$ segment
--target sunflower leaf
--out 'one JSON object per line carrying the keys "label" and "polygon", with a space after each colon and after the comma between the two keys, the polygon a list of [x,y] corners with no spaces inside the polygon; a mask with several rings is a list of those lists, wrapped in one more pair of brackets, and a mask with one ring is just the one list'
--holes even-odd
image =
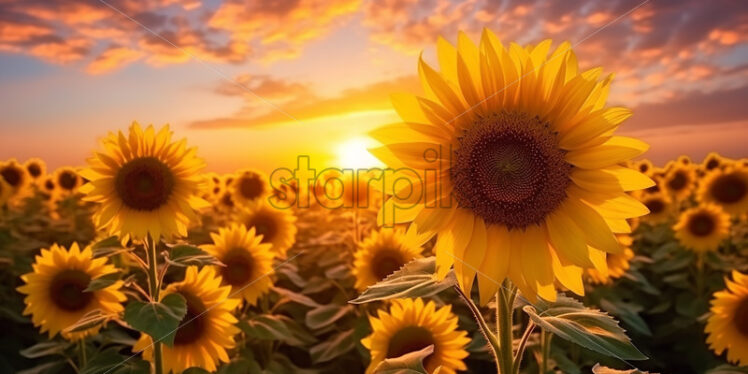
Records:
{"label": "sunflower leaf", "polygon": [[386,359],[378,364],[373,373],[380,374],[427,374],[423,361],[434,352],[434,345],[430,345],[420,350],[412,352],[410,352],[398,357],[390,358]]}
{"label": "sunflower leaf", "polygon": [[89,283],[89,284],[85,290],[84,288],[84,292],[91,292],[100,290],[108,287],[119,281],[122,272],[116,271],[114,272],[108,273],[93,279]]}
{"label": "sunflower leaf", "polygon": [[45,341],[36,344],[28,348],[24,349],[19,352],[22,356],[28,358],[33,359],[56,354],[62,354],[65,350],[71,346],[71,344],[65,341]]}
{"label": "sunflower leaf", "polygon": [[112,256],[119,253],[131,251],[135,248],[125,247],[121,244],[120,239],[116,236],[111,236],[93,244],[91,247],[95,258],[102,257],[107,257]]}
{"label": "sunflower leaf", "polygon": [[306,314],[305,321],[306,325],[310,328],[316,330],[326,327],[334,323],[347,314],[352,311],[352,305],[347,305],[343,306],[334,304],[320,306],[310,311]]}
{"label": "sunflower leaf", "polygon": [[329,338],[323,342],[310,348],[309,352],[313,362],[317,363],[329,361],[346,353],[355,347],[356,341],[354,338],[354,330],[348,330]]}
{"label": "sunflower leaf", "polygon": [[559,295],[556,302],[551,303],[540,301],[534,305],[527,305],[522,308],[535,323],[545,330],[565,339],[597,352],[624,360],[641,360],[648,359],[633,344],[615,319],[600,310],[588,309],[580,302],[572,298],[563,295]]}
{"label": "sunflower leaf", "polygon": [[649,372],[643,371],[637,370],[639,369],[621,370],[614,369],[604,366],[603,366],[598,363],[593,366],[592,371],[593,374],[649,374]]}
{"label": "sunflower leaf", "polygon": [[399,298],[405,298],[426,297],[434,295],[456,284],[452,272],[444,280],[438,280],[435,275],[435,257],[431,256],[426,258],[418,259],[411,261],[381,281],[369,287],[357,298],[348,302],[355,304],[361,304],[369,302]]}
{"label": "sunflower leaf", "polygon": [[173,345],[175,334],[181,320],[186,315],[187,309],[186,302],[183,296],[177,293],[173,293],[164,297],[161,302],[149,302],[133,301],[127,304],[124,313],[124,319],[131,327],[152,337],[154,341],[160,341],[170,347]]}
{"label": "sunflower leaf", "polygon": [[103,313],[101,309],[95,309],[85,314],[76,322],[72,325],[67,327],[64,332],[81,332],[100,325],[103,324],[113,317],[104,313]]}
{"label": "sunflower leaf", "polygon": [[292,346],[302,346],[310,344],[317,340],[301,326],[291,319],[283,315],[259,315],[240,322],[238,325],[247,336],[253,338],[261,340],[275,340],[282,341]]}
{"label": "sunflower leaf", "polygon": [[165,256],[166,262],[170,265],[181,267],[186,267],[192,265],[200,266],[211,265],[226,266],[216,258],[198,247],[185,244],[178,244],[171,247],[168,252],[168,255]]}

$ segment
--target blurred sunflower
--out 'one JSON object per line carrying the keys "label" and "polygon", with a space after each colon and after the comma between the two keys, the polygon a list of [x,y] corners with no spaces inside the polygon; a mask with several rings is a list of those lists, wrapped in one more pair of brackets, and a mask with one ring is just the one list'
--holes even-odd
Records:
{"label": "blurred sunflower", "polygon": [[372,316],[368,317],[373,331],[371,335],[361,340],[362,345],[371,351],[371,361],[365,373],[373,373],[377,365],[386,359],[398,357],[408,353],[418,351],[430,345],[434,345],[434,352],[424,359],[424,366],[429,373],[434,373],[438,367],[440,373],[454,373],[458,370],[467,370],[466,366],[462,360],[469,355],[464,348],[470,341],[465,331],[458,330],[458,318],[451,311],[451,304],[437,309],[432,300],[425,304],[421,298],[415,299],[395,299],[391,304],[389,312],[379,309],[377,317]]}
{"label": "blurred sunflower", "polygon": [[677,161],[675,161],[681,165],[688,166],[692,165],[692,161],[689,156],[685,155],[680,155],[677,159]]}
{"label": "blurred sunflower", "polygon": [[652,163],[649,160],[645,159],[640,161],[635,164],[635,168],[645,175],[650,175],[654,168]]}
{"label": "blurred sunflower", "polygon": [[203,199],[213,202],[217,201],[223,189],[220,177],[218,174],[212,172],[204,174],[204,179],[206,182],[204,190],[202,195]]}
{"label": "blurred sunflower", "polygon": [[0,178],[0,208],[4,206],[11,196],[12,192],[13,194],[12,187],[2,178]]}
{"label": "blurred sunflower", "polygon": [[237,172],[229,185],[229,190],[232,194],[233,201],[238,204],[242,205],[246,205],[265,198],[269,196],[272,192],[267,176],[261,171],[245,169]]}
{"label": "blurred sunflower", "polygon": [[609,284],[614,279],[621,278],[630,267],[629,261],[634,257],[634,253],[631,248],[633,241],[632,237],[627,234],[618,234],[616,236],[619,242],[625,248],[623,253],[619,254],[608,254],[606,258],[607,267],[607,271],[600,271],[596,269],[587,269],[586,274],[591,283],[596,284]]}
{"label": "blurred sunflower", "polygon": [[55,183],[59,188],[60,192],[67,194],[75,192],[82,184],[82,180],[76,171],[76,170],[70,167],[64,167],[55,171],[54,175],[54,179]]}
{"label": "blurred sunflower", "polygon": [[218,205],[216,206],[219,210],[228,212],[233,210],[236,206],[233,199],[232,195],[229,191],[221,191],[217,201]]}
{"label": "blurred sunflower", "polygon": [[97,152],[88,160],[90,168],[80,174],[90,182],[80,188],[81,193],[87,194],[86,200],[100,203],[93,219],[113,235],[130,234],[139,240],[149,235],[156,240],[162,235],[168,237],[174,234],[186,235],[186,224],[197,219],[194,209],[208,206],[204,200],[198,197],[202,180],[199,170],[204,166],[204,162],[196,157],[196,148],[186,148],[186,140],[171,142],[172,133],[167,125],[156,131],[152,125],[143,130],[135,121],[130,127],[128,136],[120,131],[116,134],[111,133],[103,140],[104,152]]}
{"label": "blurred sunflower", "polygon": [[715,293],[711,302],[711,314],[708,319],[704,330],[708,334],[707,341],[713,351],[720,355],[727,349],[727,360],[742,366],[748,364],[748,275],[733,270],[732,275],[733,280],[725,279],[726,289]]}
{"label": "blurred sunflower", "polygon": [[222,284],[231,286],[231,296],[236,297],[242,297],[251,305],[255,305],[258,298],[269,291],[273,284],[271,277],[273,270],[272,265],[273,257],[270,244],[261,244],[261,237],[255,235],[255,228],[248,229],[243,225],[233,224],[226,228],[220,228],[218,232],[210,234],[213,244],[203,245],[203,249],[214,256],[226,266],[215,266],[216,272],[222,276]]}
{"label": "blurred sunflower", "polygon": [[40,178],[45,175],[46,171],[46,165],[42,159],[36,158],[31,158],[24,163],[24,166],[28,174],[32,180],[36,180]]}
{"label": "blurred sunflower", "polygon": [[722,167],[726,164],[728,160],[724,158],[715,152],[711,152],[703,159],[701,166],[705,171],[711,171],[715,169],[718,169]]}
{"label": "blurred sunflower", "polygon": [[710,202],[720,205],[727,212],[734,215],[738,215],[748,212],[748,168],[741,166],[735,166],[726,168],[722,170],[714,170],[708,174],[701,183],[699,190],[699,200],[705,202]]}
{"label": "blurred sunflower", "polygon": [[[170,284],[161,294],[162,298],[171,293],[178,293],[186,299],[187,311],[175,334],[173,347],[163,346],[163,360],[164,372],[177,374],[191,367],[200,367],[212,373],[220,363],[229,361],[227,350],[235,347],[234,336],[241,330],[235,325],[238,321],[231,312],[240,304],[240,299],[229,298],[231,287],[221,285],[222,280],[212,267],[204,267],[198,271],[197,266],[191,266],[186,269],[184,281]],[[140,338],[133,346],[133,352],[142,352],[143,358],[149,361],[153,360],[153,347],[151,337],[142,333]]]}
{"label": "blurred sunflower", "polygon": [[[507,275],[531,300],[538,294],[545,299],[555,300],[554,277],[576,293],[583,293],[582,271],[566,272],[567,267],[603,267],[606,253],[623,253],[613,234],[631,232],[626,219],[647,214],[647,208],[624,192],[648,188],[654,182],[638,171],[619,166],[644,152],[649,146],[636,139],[611,135],[632,112],[623,107],[604,107],[613,75],[600,79],[601,68],[580,72],[570,44],[566,41],[548,56],[551,40],[523,47],[513,43],[505,47],[492,32],[485,30],[478,47],[463,33],[459,33],[457,49],[440,37],[437,50],[441,74],[420,60],[419,72],[427,97],[393,96],[393,105],[404,122],[379,128],[370,134],[386,146],[370,151],[386,164],[395,169],[407,167],[422,174],[438,175],[438,193],[434,195],[422,180],[413,180],[414,198],[398,209],[393,223],[415,222],[424,231],[438,234],[436,249],[438,275],[443,278],[452,264],[460,285],[468,294],[477,272],[481,303],[487,303]],[[393,212],[391,198],[383,208]],[[409,195],[402,191],[384,191],[389,194]]]}
{"label": "blurred sunflower", "polygon": [[718,206],[714,204],[705,203],[687,210],[681,213],[679,220],[673,227],[676,237],[684,247],[700,252],[717,250],[720,244],[729,235],[730,221],[730,217]]}
{"label": "blurred sunflower", "polygon": [[32,181],[25,168],[14,159],[11,159],[5,162],[0,162],[0,176],[11,188],[11,196],[15,196],[23,193],[25,188]]}
{"label": "blurred sunflower", "polygon": [[77,243],[73,243],[69,250],[54,244],[48,249],[42,249],[40,255],[36,256],[32,271],[20,277],[26,283],[16,289],[26,296],[24,300],[26,307],[23,314],[30,315],[34,325],[41,328],[42,333],[48,332],[51,339],[62,331],[62,336],[70,340],[77,340],[89,335],[97,333],[101,326],[97,326],[85,331],[70,333],[63,330],[75,323],[88,313],[98,309],[108,315],[115,315],[123,311],[122,302],[126,301],[126,296],[118,290],[123,286],[123,281],[116,281],[111,285],[95,291],[85,291],[91,280],[118,271],[113,265],[107,264],[107,258],[94,258],[90,246],[81,251]]}
{"label": "blurred sunflower", "polygon": [[675,164],[663,178],[662,184],[667,193],[675,200],[678,201],[685,199],[689,197],[695,185],[696,177],[693,167]]}
{"label": "blurred sunflower", "polygon": [[317,203],[323,206],[328,206],[328,203],[338,197],[342,196],[343,182],[342,174],[336,169],[331,169],[327,170],[323,170],[315,179],[314,184],[314,195]]}
{"label": "blurred sunflower", "polygon": [[343,207],[350,209],[367,209],[371,207],[376,206],[380,198],[379,193],[370,182],[374,176],[367,173],[358,173],[354,176],[345,174],[342,180],[342,191],[335,190],[333,196],[342,196]]}
{"label": "blurred sunflower", "polygon": [[50,175],[46,175],[41,179],[39,183],[39,187],[44,196],[45,200],[54,200],[57,194],[57,190],[56,185],[54,180],[54,176]]}
{"label": "blurred sunflower", "polygon": [[246,227],[255,229],[256,235],[262,235],[261,243],[268,243],[272,244],[271,250],[276,256],[285,257],[288,249],[295,243],[297,230],[296,223],[296,217],[290,209],[278,209],[262,201],[257,201],[250,204],[239,212],[236,221],[245,225]]}
{"label": "blurred sunflower", "polygon": [[352,272],[356,279],[355,286],[359,291],[363,291],[368,287],[382,280],[412,260],[421,257],[422,247],[422,242],[413,229],[405,232],[401,229],[389,229],[385,228],[379,231],[374,231],[359,244],[359,249],[355,252]]}

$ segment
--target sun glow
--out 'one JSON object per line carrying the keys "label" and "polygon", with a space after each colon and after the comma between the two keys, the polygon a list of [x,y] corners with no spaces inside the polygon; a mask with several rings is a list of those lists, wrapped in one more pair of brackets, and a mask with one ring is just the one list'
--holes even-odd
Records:
{"label": "sun glow", "polygon": [[366,168],[381,167],[382,163],[366,150],[376,145],[374,141],[370,139],[362,137],[357,137],[345,141],[338,146],[336,152],[337,156],[336,165],[334,166],[341,168]]}

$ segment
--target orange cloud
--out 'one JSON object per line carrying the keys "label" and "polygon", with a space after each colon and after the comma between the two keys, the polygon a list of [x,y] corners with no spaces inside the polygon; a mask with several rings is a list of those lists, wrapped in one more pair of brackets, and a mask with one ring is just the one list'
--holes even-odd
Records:
{"label": "orange cloud", "polygon": [[115,46],[110,47],[94,59],[86,68],[86,72],[96,75],[106,73],[138,60],[143,54],[142,52],[125,47]]}

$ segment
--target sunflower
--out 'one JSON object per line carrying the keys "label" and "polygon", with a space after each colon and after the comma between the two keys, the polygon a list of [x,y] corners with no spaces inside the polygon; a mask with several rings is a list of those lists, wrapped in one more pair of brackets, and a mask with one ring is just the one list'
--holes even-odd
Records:
{"label": "sunflower", "polygon": [[680,201],[689,197],[695,185],[696,177],[695,171],[693,167],[676,164],[667,172],[662,181],[662,186],[667,193],[676,201]]}
{"label": "sunflower", "polygon": [[712,349],[720,356],[727,349],[727,360],[742,366],[748,364],[748,276],[737,271],[732,271],[732,281],[726,279],[726,289],[715,293],[711,302],[711,313],[704,330],[708,334],[707,341]]}
{"label": "sunflower", "polygon": [[262,235],[261,243],[268,243],[272,244],[272,251],[276,256],[285,257],[287,250],[295,243],[297,230],[296,224],[296,217],[290,209],[278,209],[263,201],[258,201],[248,205],[247,207],[239,212],[236,221],[245,225],[246,227],[255,229],[257,235]]}
{"label": "sunflower", "polygon": [[748,212],[748,168],[740,166],[733,166],[722,170],[718,169],[708,173],[700,186],[698,193],[700,201],[707,202],[711,202],[720,205],[727,212],[734,215],[738,215]]}
{"label": "sunflower", "polygon": [[68,167],[64,167],[55,171],[54,175],[54,179],[55,183],[59,188],[60,192],[64,194],[69,194],[75,192],[82,184],[82,180],[74,168]]}
{"label": "sunflower", "polygon": [[[641,154],[649,147],[637,139],[611,135],[631,113],[627,108],[605,106],[612,75],[600,80],[601,68],[579,72],[576,58],[569,43],[563,43],[547,58],[551,40],[523,47],[513,43],[505,47],[492,32],[485,30],[478,47],[463,33],[459,34],[457,49],[440,37],[437,52],[441,67],[441,74],[420,60],[419,72],[427,97],[393,96],[393,105],[404,121],[375,130],[372,135],[386,146],[371,151],[384,163],[396,169],[407,167],[426,176],[438,176],[438,193],[422,179],[413,179],[414,198],[399,208],[393,223],[415,222],[424,231],[438,234],[436,250],[438,277],[444,277],[453,264],[458,281],[468,294],[477,272],[481,303],[486,304],[507,275],[531,300],[538,294],[549,300],[555,299],[554,277],[576,293],[583,293],[581,271],[569,272],[566,268],[604,266],[606,253],[622,253],[614,234],[631,232],[625,219],[647,214],[646,207],[624,192],[650,187],[654,182],[639,172],[619,165]],[[392,198],[382,208],[391,208]]]}
{"label": "sunflower", "polygon": [[24,163],[24,166],[28,174],[32,180],[37,180],[46,174],[46,165],[42,159],[36,158],[31,158]]}
{"label": "sunflower", "polygon": [[635,163],[635,164],[634,168],[638,170],[642,173],[646,175],[650,175],[650,174],[654,169],[654,167],[650,160],[645,159]]}
{"label": "sunflower", "polygon": [[41,328],[42,333],[48,332],[51,339],[61,332],[63,337],[70,340],[76,340],[98,332],[100,326],[79,332],[68,332],[62,331],[75,323],[88,313],[98,309],[104,314],[115,315],[123,311],[122,302],[126,301],[126,296],[118,290],[123,286],[123,281],[116,281],[111,285],[95,291],[85,291],[91,280],[118,271],[113,265],[107,263],[107,258],[94,258],[90,247],[81,250],[77,243],[73,243],[69,250],[55,244],[48,249],[42,249],[40,255],[36,256],[32,271],[20,277],[26,283],[16,289],[26,296],[24,300],[26,307],[23,314],[30,315],[34,325]]}
{"label": "sunflower", "polygon": [[718,206],[714,204],[705,203],[693,208],[687,210],[681,213],[679,220],[673,227],[676,237],[684,247],[700,252],[717,250],[720,244],[729,235],[730,221],[730,216],[726,213]]}
{"label": "sunflower", "polygon": [[245,169],[237,172],[229,185],[229,190],[232,194],[233,200],[240,205],[245,205],[265,198],[271,195],[272,190],[268,181],[268,177],[262,172],[255,170]]}
{"label": "sunflower", "polygon": [[704,159],[701,164],[701,168],[706,171],[711,171],[722,167],[729,163],[729,160],[721,156],[715,152],[710,152]]}
{"label": "sunflower", "polygon": [[231,296],[239,294],[235,297],[243,297],[249,305],[254,305],[259,297],[268,292],[273,284],[270,276],[273,272],[272,264],[273,258],[270,244],[261,244],[261,237],[255,235],[255,228],[248,229],[243,225],[233,224],[226,228],[220,228],[217,233],[210,233],[213,243],[201,247],[222,262],[226,266],[216,266],[216,272],[221,275],[223,280],[222,284],[231,286]]}
{"label": "sunflower", "polygon": [[666,195],[660,192],[641,194],[639,198],[642,203],[646,206],[650,213],[648,215],[641,217],[642,221],[652,224],[657,224],[665,222],[669,220],[673,211],[673,207],[671,199]]}
{"label": "sunflower", "polygon": [[197,196],[200,190],[202,179],[198,172],[205,164],[195,156],[196,148],[186,148],[186,140],[171,142],[172,133],[167,125],[157,131],[150,125],[143,131],[138,123],[134,121],[127,136],[120,131],[116,134],[110,133],[103,141],[104,151],[95,153],[89,160],[90,168],[83,171],[80,175],[91,181],[79,189],[89,201],[100,203],[94,216],[95,221],[114,235],[130,234],[138,240],[148,235],[157,240],[162,235],[168,237],[176,233],[185,236],[188,222],[198,219],[193,209],[207,206],[207,202]]}
{"label": "sunflower", "polygon": [[354,256],[353,273],[356,279],[355,286],[359,291],[363,291],[368,287],[382,280],[412,260],[421,257],[422,245],[414,230],[410,230],[406,233],[401,229],[385,229],[374,231],[369,236],[361,242]]}
{"label": "sunflower", "polygon": [[50,175],[46,175],[40,180],[38,185],[41,192],[46,200],[54,200],[58,193],[57,189],[57,185],[55,184],[55,180],[54,176]]}
{"label": "sunflower", "polygon": [[689,156],[685,155],[680,155],[677,159],[677,163],[678,163],[681,165],[688,166],[692,165],[692,161]]}
{"label": "sunflower", "polygon": [[467,370],[466,366],[462,360],[469,355],[464,348],[470,341],[466,332],[458,329],[458,317],[451,312],[451,304],[437,309],[434,301],[429,301],[426,305],[421,298],[415,299],[397,299],[392,302],[389,313],[383,310],[378,310],[378,317],[370,316],[369,320],[373,330],[372,334],[361,340],[362,345],[371,351],[371,361],[365,373],[373,373],[378,364],[386,359],[398,357],[408,353],[418,351],[430,345],[434,345],[434,352],[424,359],[424,365],[428,373],[432,373],[440,367],[439,373],[454,373],[458,370]]}
{"label": "sunflower", "polygon": [[[197,266],[189,266],[186,271],[184,281],[170,284],[161,294],[161,298],[172,293],[178,293],[186,299],[187,311],[175,334],[173,347],[162,346],[164,372],[177,374],[191,367],[199,367],[212,372],[216,370],[218,364],[229,361],[227,350],[235,347],[234,337],[240,330],[236,325],[238,321],[231,313],[240,303],[239,299],[229,298],[231,287],[221,285],[222,280],[212,267],[204,267],[198,271]],[[142,352],[144,359],[151,361],[153,357],[152,337],[143,334],[133,347],[134,352]]]}
{"label": "sunflower", "polygon": [[24,191],[26,186],[31,182],[31,178],[25,168],[14,159],[11,159],[5,162],[0,162],[0,176],[11,188],[11,196],[16,196],[22,194]]}
{"label": "sunflower", "polygon": [[203,179],[207,181],[206,187],[202,195],[203,199],[208,201],[215,202],[219,200],[224,189],[221,179],[219,175],[215,173],[206,173]]}
{"label": "sunflower", "polygon": [[587,269],[586,274],[591,283],[596,284],[609,284],[614,279],[621,278],[630,267],[629,261],[634,257],[634,252],[630,249],[634,239],[628,234],[618,234],[616,236],[620,244],[625,248],[623,253],[619,254],[610,254],[606,256],[607,271],[600,271],[596,269]]}

